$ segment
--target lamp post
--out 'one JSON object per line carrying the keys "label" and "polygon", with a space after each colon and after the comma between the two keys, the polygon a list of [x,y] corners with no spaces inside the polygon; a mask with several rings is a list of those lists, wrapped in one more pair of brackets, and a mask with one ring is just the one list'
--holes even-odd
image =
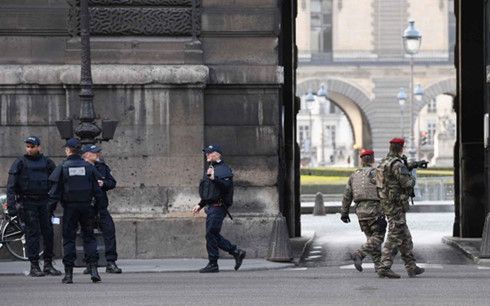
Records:
{"label": "lamp post", "polygon": [[410,160],[413,161],[415,160],[416,152],[415,146],[414,127],[414,120],[413,116],[414,108],[414,71],[414,55],[417,54],[420,48],[422,36],[420,32],[415,28],[415,21],[410,18],[408,26],[405,30],[402,36],[404,45],[405,52],[410,56],[410,96],[410,133],[409,156]]}
{"label": "lamp post", "polygon": [[405,88],[400,88],[400,90],[397,96],[398,102],[400,106],[401,119],[400,121],[401,133],[401,137],[404,138],[404,106],[407,100],[407,95],[404,89]]}
{"label": "lamp post", "polygon": [[[102,120],[102,129],[95,123],[96,115],[93,100],[94,96],[93,91],[93,86],[91,70],[90,32],[90,21],[88,0],[80,0],[80,28],[81,50],[81,71],[80,92],[79,96],[80,100],[80,112],[79,123],[74,131],[75,135],[79,138],[82,144],[92,144],[96,142],[108,141],[113,138],[118,122],[114,120]],[[73,137],[73,124],[72,119],[66,119],[55,122],[62,138],[67,139]],[[101,138],[97,138],[101,133]]]}
{"label": "lamp post", "polygon": [[321,122],[321,142],[322,150],[321,161],[323,167],[326,163],[325,158],[325,128],[324,123],[325,109],[325,105],[327,94],[327,89],[325,85],[321,84],[319,89],[317,92],[317,96],[322,99],[321,100],[319,106],[319,110]]}

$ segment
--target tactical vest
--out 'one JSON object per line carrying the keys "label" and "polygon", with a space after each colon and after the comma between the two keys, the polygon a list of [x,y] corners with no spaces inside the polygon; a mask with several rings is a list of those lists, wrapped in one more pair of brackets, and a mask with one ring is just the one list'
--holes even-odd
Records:
{"label": "tactical vest", "polygon": [[92,177],[93,173],[91,168],[85,161],[81,160],[68,160],[63,163],[63,184],[64,188],[63,195],[63,200],[67,202],[90,202],[93,197],[93,179]]}
{"label": "tactical vest", "polygon": [[367,200],[379,200],[376,184],[371,181],[370,173],[375,169],[371,167],[365,167],[359,170],[352,174],[352,180],[351,180],[353,195],[353,199],[356,203],[360,201]]}
{"label": "tactical vest", "polygon": [[24,156],[20,158],[23,166],[20,176],[19,184],[20,192],[24,195],[47,195],[49,191],[49,187],[48,180],[49,176],[48,169],[48,162],[47,158],[43,156],[36,160],[29,159]]}
{"label": "tactical vest", "polygon": [[201,200],[205,201],[207,203],[217,203],[221,198],[221,193],[218,187],[212,180],[206,177],[201,180],[199,187],[199,193]]}

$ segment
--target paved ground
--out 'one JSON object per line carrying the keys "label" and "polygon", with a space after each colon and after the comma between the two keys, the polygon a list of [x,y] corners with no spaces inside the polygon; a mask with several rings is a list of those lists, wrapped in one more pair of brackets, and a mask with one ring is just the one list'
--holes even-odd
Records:
{"label": "paved ground", "polygon": [[[468,264],[473,263],[462,252],[442,243],[442,236],[452,236],[452,230],[454,213],[412,213],[407,215],[407,220],[413,238],[414,246],[414,252],[418,262],[430,264]],[[315,230],[317,236],[316,243],[316,248],[321,251],[322,257],[315,261],[317,266],[326,266],[350,264],[348,253],[354,251],[364,242],[365,238],[359,228],[358,220],[354,214],[350,215],[351,223],[345,224],[340,221],[340,214],[322,216],[302,215],[302,229],[309,231]],[[401,263],[399,255],[396,262]]]}
{"label": "paved ground", "polygon": [[429,268],[426,274],[418,279],[403,278],[399,280],[378,279],[372,272],[362,272],[336,267],[305,268],[281,270],[248,272],[225,272],[214,275],[203,275],[192,273],[166,273],[103,275],[103,283],[93,284],[84,276],[76,274],[74,285],[62,285],[59,278],[50,278],[34,279],[21,276],[0,276],[0,300],[2,305],[168,305],[487,305],[490,298],[490,269],[480,269],[475,265],[449,265],[442,268]]}
{"label": "paved ground", "polygon": [[[35,279],[23,276],[0,275],[0,304],[5,305],[197,305],[488,305],[490,298],[490,268],[473,264],[459,251],[441,243],[441,238],[451,234],[453,214],[431,214],[417,213],[408,216],[419,263],[427,269],[426,273],[415,279],[408,278],[399,262],[392,267],[403,275],[401,280],[378,279],[371,266],[366,264],[364,273],[356,272],[348,259],[343,258],[345,253],[356,248],[364,240],[353,215],[351,223],[347,225],[340,222],[338,214],[321,217],[303,216],[303,230],[315,230],[318,238],[314,246],[321,248],[323,255],[318,259],[309,263],[307,267],[295,267],[267,270],[254,270],[252,261],[245,265],[246,269],[238,272],[230,271],[231,262],[223,262],[224,271],[218,274],[204,275],[197,273],[124,273],[120,275],[102,274],[103,283],[92,284],[87,276],[77,273],[74,285],[61,285],[59,276]],[[121,265],[127,272],[131,267]]]}

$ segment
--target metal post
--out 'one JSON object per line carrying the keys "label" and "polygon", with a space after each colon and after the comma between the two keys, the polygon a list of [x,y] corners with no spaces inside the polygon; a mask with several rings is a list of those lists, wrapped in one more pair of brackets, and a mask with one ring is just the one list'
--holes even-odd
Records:
{"label": "metal post", "polygon": [[410,99],[410,137],[409,154],[409,158],[411,161],[415,161],[416,157],[415,143],[414,130],[414,125],[413,121],[414,121],[413,115],[414,109],[414,97],[413,93],[414,87],[414,56],[413,53],[410,57],[410,67],[411,71],[410,76],[410,91],[409,95]]}
{"label": "metal post", "polygon": [[96,116],[93,101],[93,85],[91,71],[90,36],[90,18],[89,13],[88,0],[81,0],[80,5],[80,25],[81,47],[81,88],[79,96],[81,105],[80,108],[80,123],[75,130],[75,134],[79,137],[82,143],[94,143],[96,138],[101,132],[101,130],[95,123]]}
{"label": "metal post", "polygon": [[404,115],[403,106],[400,106],[401,116],[401,123],[400,121],[401,129],[401,137],[404,138]]}

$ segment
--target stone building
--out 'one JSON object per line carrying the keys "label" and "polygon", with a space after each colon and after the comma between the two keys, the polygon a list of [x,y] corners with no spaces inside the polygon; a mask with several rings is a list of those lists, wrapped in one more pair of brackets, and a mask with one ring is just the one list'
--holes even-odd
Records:
{"label": "stone building", "polygon": [[[439,125],[433,115],[421,109],[440,100],[442,95],[454,96],[456,91],[456,74],[453,51],[456,36],[455,30],[454,1],[450,0],[373,0],[367,1],[345,0],[298,0],[297,39],[299,64],[297,82],[297,94],[304,100],[310,90],[317,91],[323,83],[329,91],[328,99],[337,105],[346,115],[349,120],[354,140],[349,153],[355,159],[357,155],[357,147],[373,147],[379,157],[387,152],[389,139],[403,135],[408,139],[410,134],[410,109],[407,101],[402,114],[396,97],[402,86],[409,94],[410,74],[409,56],[405,53],[401,36],[408,24],[408,19],[413,17],[416,26],[423,36],[420,51],[415,55],[414,84],[421,84],[425,91],[423,99],[414,103],[413,114],[413,129],[418,157],[431,159],[435,153],[443,152],[447,147],[436,148],[433,143],[426,145],[420,135],[434,132]],[[446,156],[441,165],[441,159],[436,157],[432,160],[442,166],[452,166],[452,159]],[[451,146],[457,138],[454,132],[445,144]],[[337,132],[345,138],[349,137],[348,132],[337,128]],[[454,124],[456,119],[454,112],[451,112],[449,120]],[[317,152],[303,152],[314,156]],[[404,122],[403,134],[400,126]]]}
{"label": "stone building", "polygon": [[[245,248],[251,257],[264,257],[267,252],[273,221],[284,201],[284,177],[281,182],[280,162],[284,144],[281,134],[281,114],[286,73],[290,57],[281,55],[281,45],[292,39],[292,30],[284,39],[280,22],[283,12],[277,0],[90,0],[92,61],[96,112],[100,117],[120,120],[114,140],[103,144],[104,153],[118,183],[117,189],[110,192],[110,209],[114,214],[119,241],[119,251],[122,258],[190,257],[205,256],[204,217],[194,218],[189,210],[198,202],[197,186],[205,165],[201,150],[205,144],[218,143],[224,147],[225,158],[235,171],[235,197],[233,226],[225,226],[225,234]],[[45,153],[59,162],[62,158],[61,140],[54,121],[66,118],[76,118],[79,113],[80,47],[77,0],[5,0],[0,2],[0,166],[0,186],[4,191],[9,166],[23,150],[23,138],[31,134],[41,136]]]}

